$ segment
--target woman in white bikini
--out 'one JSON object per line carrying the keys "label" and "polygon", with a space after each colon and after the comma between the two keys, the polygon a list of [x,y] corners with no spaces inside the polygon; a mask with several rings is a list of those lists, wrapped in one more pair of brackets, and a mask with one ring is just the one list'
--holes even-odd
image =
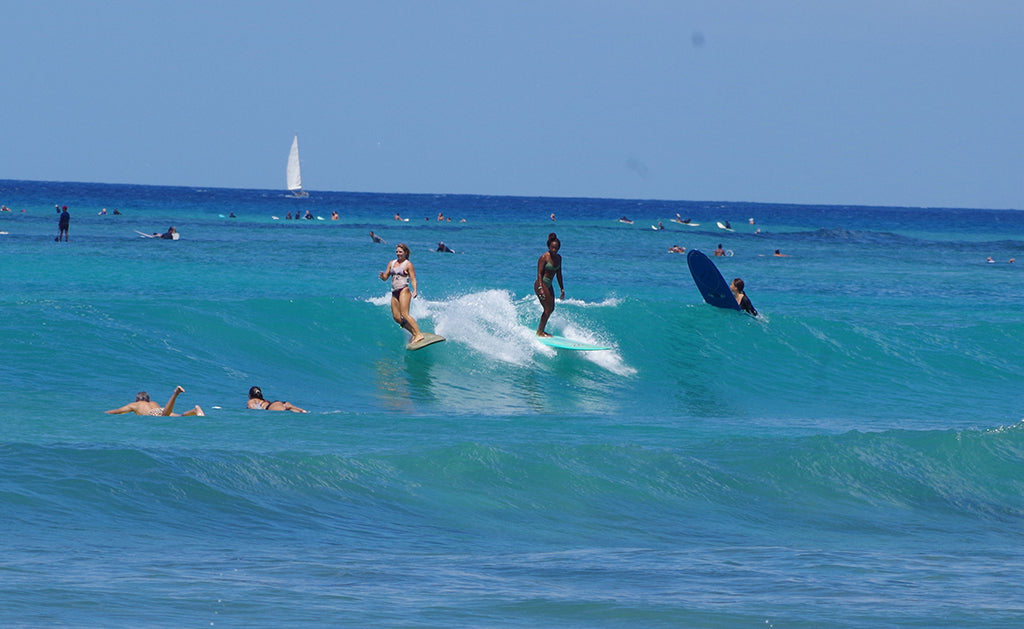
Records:
{"label": "woman in white bikini", "polygon": [[412,334],[411,343],[416,343],[424,338],[418,327],[417,323],[409,313],[411,299],[418,295],[416,275],[413,265],[409,259],[410,249],[405,243],[396,246],[396,259],[389,262],[386,269],[377,276],[383,281],[391,280],[392,286],[391,308],[394,321]]}

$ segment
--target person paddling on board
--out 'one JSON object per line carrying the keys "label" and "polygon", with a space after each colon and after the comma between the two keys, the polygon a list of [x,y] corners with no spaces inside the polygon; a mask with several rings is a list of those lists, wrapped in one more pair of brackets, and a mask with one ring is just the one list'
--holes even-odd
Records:
{"label": "person paddling on board", "polygon": [[259,386],[252,386],[249,391],[249,399],[247,405],[249,409],[279,411],[288,411],[300,413],[306,413],[309,412],[288,402],[278,400],[270,401],[266,401]]}
{"label": "person paddling on board", "polygon": [[537,267],[537,278],[534,288],[543,310],[537,332],[537,336],[553,336],[545,331],[547,322],[555,307],[555,299],[553,291],[553,279],[556,277],[561,290],[560,299],[564,300],[565,294],[562,273],[562,258],[558,252],[560,248],[560,242],[555,233],[551,232],[548,237],[547,244],[549,250],[539,257]]}
{"label": "person paddling on board", "polygon": [[138,392],[135,402],[126,405],[119,408],[105,411],[108,414],[122,414],[133,412],[137,415],[158,416],[205,416],[203,410],[197,405],[192,409],[180,415],[172,412],[178,395],[184,391],[183,387],[177,386],[166,405],[162,408],[156,403],[151,401],[147,392]]}
{"label": "person paddling on board", "polygon": [[392,286],[391,308],[394,321],[412,334],[410,345],[424,339],[424,335],[420,331],[417,323],[409,313],[411,299],[418,296],[417,282],[413,265],[409,259],[410,249],[406,244],[402,243],[396,246],[396,259],[389,262],[385,271],[379,273],[379,278],[383,281],[391,280]]}
{"label": "person paddling on board", "polygon": [[751,302],[744,292],[744,281],[740,278],[735,278],[729,286],[732,291],[739,307],[743,310],[754,316],[758,316],[757,310],[753,307]]}

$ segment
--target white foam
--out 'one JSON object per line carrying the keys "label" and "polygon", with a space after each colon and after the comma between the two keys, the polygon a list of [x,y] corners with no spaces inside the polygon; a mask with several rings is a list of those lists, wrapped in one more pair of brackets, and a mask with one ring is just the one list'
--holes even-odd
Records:
{"label": "white foam", "polygon": [[[493,289],[435,301],[420,298],[414,299],[409,311],[425,330],[432,328],[423,321],[432,321],[434,332],[446,338],[449,343],[463,344],[494,360],[519,365],[529,365],[537,355],[555,357],[558,351],[537,341],[535,325],[541,311],[535,297],[529,296],[517,299],[509,291]],[[549,321],[549,329],[576,340],[612,347],[612,350],[575,352],[581,357],[613,373],[624,376],[634,375],[637,371],[624,363],[616,348],[614,339],[595,331],[592,322],[579,319],[574,311],[583,308],[618,306],[622,300],[617,298],[607,298],[600,302],[587,302],[579,300],[558,301],[558,307]],[[376,298],[369,298],[368,302],[381,306],[390,305],[390,294]]]}

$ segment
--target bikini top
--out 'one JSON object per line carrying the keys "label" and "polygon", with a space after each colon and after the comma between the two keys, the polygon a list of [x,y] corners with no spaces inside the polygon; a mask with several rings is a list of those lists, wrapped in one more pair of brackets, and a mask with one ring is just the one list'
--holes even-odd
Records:
{"label": "bikini top", "polygon": [[408,278],[408,273],[407,269],[408,261],[398,262],[397,259],[391,263],[390,272],[393,290],[399,290],[407,287],[409,283]]}

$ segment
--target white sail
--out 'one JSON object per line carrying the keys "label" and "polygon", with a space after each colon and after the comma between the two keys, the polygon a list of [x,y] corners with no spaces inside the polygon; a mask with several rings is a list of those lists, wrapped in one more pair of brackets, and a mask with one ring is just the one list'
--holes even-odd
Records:
{"label": "white sail", "polygon": [[286,169],[287,189],[298,195],[302,193],[302,187],[298,143],[297,135],[296,135],[291,146]]}

